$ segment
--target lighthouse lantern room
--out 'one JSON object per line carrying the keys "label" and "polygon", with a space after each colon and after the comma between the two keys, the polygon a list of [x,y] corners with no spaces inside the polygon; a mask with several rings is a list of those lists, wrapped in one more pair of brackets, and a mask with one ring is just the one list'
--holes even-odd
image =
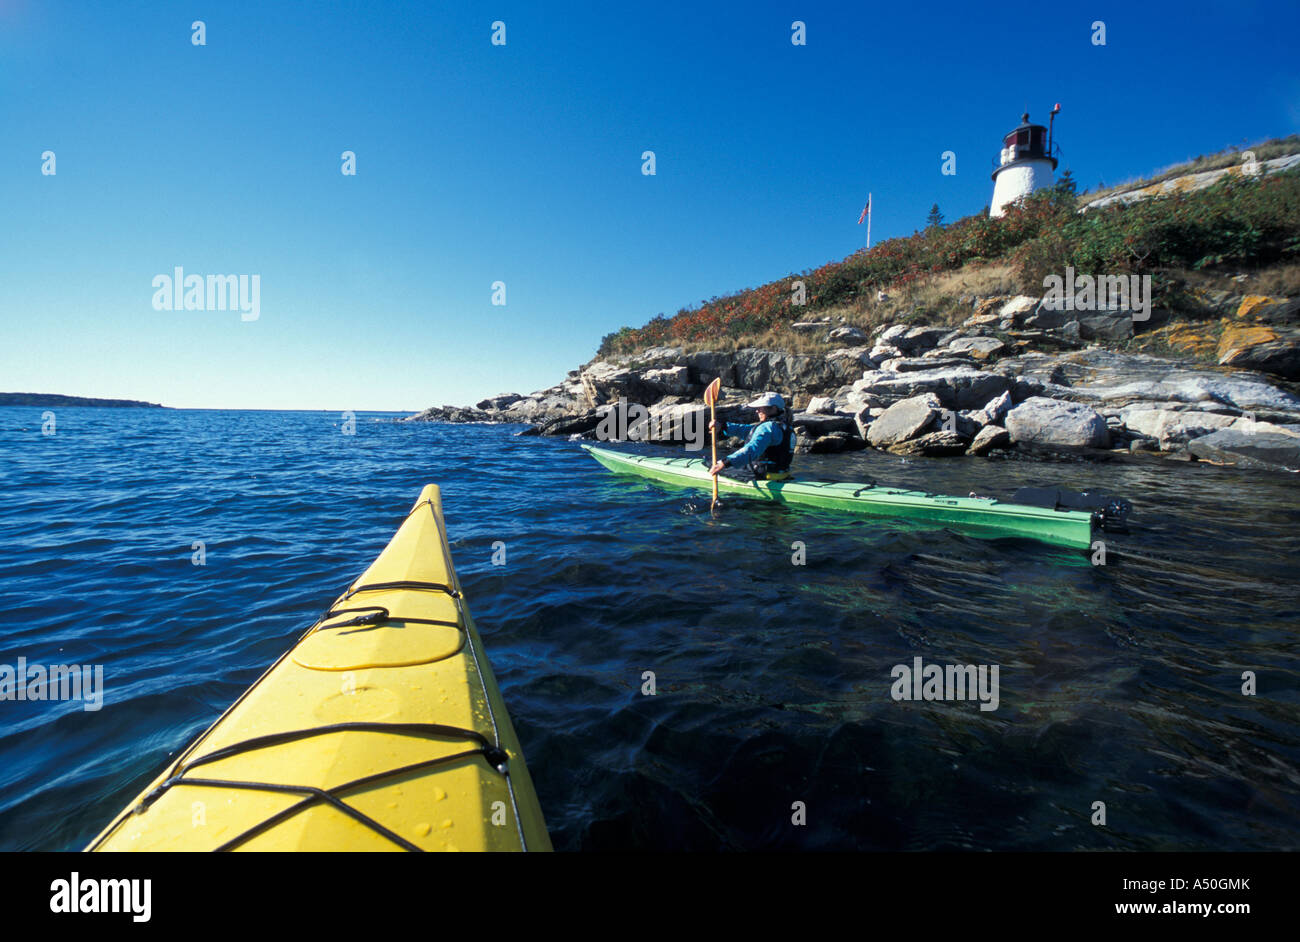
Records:
{"label": "lighthouse lantern room", "polygon": [[[1004,137],[1003,146],[992,173],[995,186],[990,211],[990,217],[1001,217],[1012,203],[1037,189],[1053,185],[1058,160],[1052,153],[1053,147],[1049,128],[1029,123],[1029,115],[1025,112],[1019,125]],[[1058,103],[1051,113],[1052,124],[1061,107]]]}

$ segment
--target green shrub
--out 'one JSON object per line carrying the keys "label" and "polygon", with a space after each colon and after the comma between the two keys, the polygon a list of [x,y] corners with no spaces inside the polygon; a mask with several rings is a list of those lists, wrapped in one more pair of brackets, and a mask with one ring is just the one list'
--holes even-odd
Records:
{"label": "green shrub", "polygon": [[[1203,190],[1157,197],[1126,205],[1115,204],[1079,215],[1077,197],[1066,187],[1045,188],[1030,195],[997,220],[978,213],[948,225],[888,240],[843,259],[754,288],[711,299],[668,318],[661,314],[640,329],[623,328],[601,340],[601,354],[630,351],[652,345],[746,336],[780,330],[791,322],[873,297],[876,289],[897,290],[933,273],[958,269],[971,261],[1008,261],[1018,286],[1027,293],[1040,293],[1046,276],[1071,266],[1080,274],[1156,273],[1161,269],[1273,264],[1300,255],[1300,169],[1261,178],[1230,176]],[[791,283],[804,280],[808,304],[799,308],[791,304]]]}

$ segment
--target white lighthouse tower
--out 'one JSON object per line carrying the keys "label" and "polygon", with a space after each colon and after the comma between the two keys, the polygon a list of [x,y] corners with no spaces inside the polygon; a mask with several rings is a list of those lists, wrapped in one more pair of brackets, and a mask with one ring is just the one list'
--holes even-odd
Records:
{"label": "white lighthouse tower", "polygon": [[[1052,185],[1058,161],[1052,154],[1052,145],[1049,128],[1029,123],[1029,114],[1024,113],[1020,124],[1003,138],[1003,146],[992,174],[995,186],[989,214],[995,218],[1003,215],[1010,204],[1038,189]],[[1051,123],[1061,108],[1058,104],[1051,113]]]}

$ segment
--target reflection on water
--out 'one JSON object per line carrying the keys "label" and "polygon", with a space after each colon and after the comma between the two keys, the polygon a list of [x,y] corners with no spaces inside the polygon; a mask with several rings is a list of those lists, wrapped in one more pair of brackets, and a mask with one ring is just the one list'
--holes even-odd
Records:
{"label": "reflection on water", "polygon": [[[0,409],[0,466],[10,485],[0,511],[0,600],[6,613],[0,662],[104,663],[105,709],[93,714],[64,703],[0,703],[0,848],[77,848],[287,647],[382,547],[425,481],[442,484],[454,555],[559,849],[1295,849],[1300,798],[1296,638],[1300,506],[1293,478],[1163,462],[1088,464],[965,459],[909,460],[875,454],[801,458],[800,472],[913,486],[942,493],[1009,494],[1022,485],[1102,486],[1133,500],[1132,533],[1108,538],[1107,565],[1030,541],[1000,540],[730,498],[716,515],[697,494],[607,473],[570,442],[513,437],[510,429],[359,422],[356,437],[341,436],[336,414],[64,410],[53,441],[20,409]],[[894,702],[890,670],[919,656],[927,663],[999,665],[999,709],[983,712],[969,702]],[[193,541],[205,541],[207,565],[190,565]],[[1244,671],[1256,673],[1259,695],[1241,694]],[[496,540],[508,546],[506,567],[490,564]],[[1090,823],[1096,801],[1106,803],[1106,827]],[[807,825],[791,824],[793,803],[804,802]],[[654,672],[655,695],[642,695],[645,672]]]}

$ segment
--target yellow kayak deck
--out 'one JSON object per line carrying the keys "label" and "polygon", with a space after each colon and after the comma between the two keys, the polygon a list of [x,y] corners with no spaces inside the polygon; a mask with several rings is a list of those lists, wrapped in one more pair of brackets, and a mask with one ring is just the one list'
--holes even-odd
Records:
{"label": "yellow kayak deck", "polygon": [[545,824],[520,747],[453,569],[438,486],[428,485],[386,548],[317,623],[86,848],[95,851],[248,850],[252,851],[551,850]]}

